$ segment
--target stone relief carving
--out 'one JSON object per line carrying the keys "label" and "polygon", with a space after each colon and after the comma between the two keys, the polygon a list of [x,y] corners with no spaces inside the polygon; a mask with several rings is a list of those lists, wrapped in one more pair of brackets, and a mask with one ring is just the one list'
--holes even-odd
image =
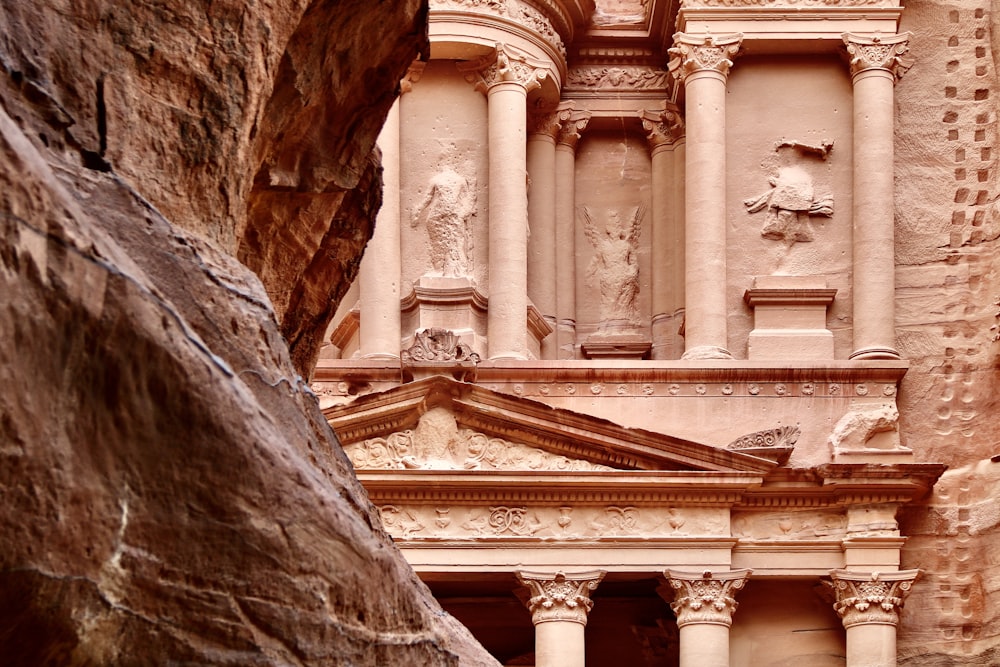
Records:
{"label": "stone relief carving", "polygon": [[472,220],[476,214],[477,196],[475,184],[448,164],[444,164],[430,179],[426,196],[417,208],[410,225],[414,228],[422,224],[426,227],[431,264],[435,271],[444,277],[470,277],[472,270],[471,256]]}
{"label": "stone relief carving", "polygon": [[688,538],[694,536],[729,536],[730,527],[728,510],[708,508],[658,508],[610,505],[604,506],[515,506],[501,505],[485,507],[481,506],[459,505],[444,507],[437,505],[402,505],[397,503],[384,506],[391,523],[385,524],[386,530],[395,537],[402,539],[416,537],[428,539],[465,539],[481,537],[504,537],[569,540],[567,541],[642,537],[651,539]]}
{"label": "stone relief carving", "polygon": [[832,149],[834,142],[828,141],[818,145],[810,145],[795,141],[779,141],[774,148],[781,160],[768,180],[771,190],[743,202],[749,214],[765,211],[765,221],[760,235],[765,239],[782,240],[788,243],[814,241],[814,233],[810,221],[810,216],[832,217],[833,213],[833,197],[828,194],[817,196],[812,176],[804,164],[792,156],[816,157],[824,161]]}
{"label": "stone relief carving", "polygon": [[897,432],[899,415],[897,407],[894,403],[856,405],[843,415],[836,425],[829,439],[830,443],[835,450],[842,449],[858,449],[873,446],[873,437],[880,433],[893,433]]}
{"label": "stone relief carving", "polygon": [[637,66],[584,66],[571,69],[567,75],[567,87],[579,87],[605,89],[665,89],[668,85],[669,72],[663,70]]}
{"label": "stone relief carving", "polygon": [[573,459],[526,445],[488,436],[470,429],[459,429],[453,415],[444,408],[435,408],[423,415],[416,429],[397,432],[385,437],[373,438],[346,446],[345,451],[356,469],[397,469],[488,470],[613,470],[609,467],[580,459]]}
{"label": "stone relief carving", "polygon": [[743,38],[743,34],[715,35],[696,36],[677,32],[674,36],[674,46],[669,49],[670,59],[668,65],[669,72],[679,81],[683,83],[687,76],[699,70],[715,70],[727,76],[733,64],[731,58],[735,56],[739,50]]}
{"label": "stone relief carving", "polygon": [[591,17],[591,24],[596,27],[605,27],[629,25],[644,23],[647,18],[650,4],[650,0],[600,0],[595,2],[596,6],[595,10]]}
{"label": "stone relief carving", "polygon": [[533,623],[537,624],[548,621],[569,621],[586,624],[588,614],[594,603],[589,596],[591,591],[595,590],[606,572],[600,571],[584,573],[569,575],[559,571],[556,575],[526,572],[517,572],[518,580],[529,589],[531,595],[526,605],[532,614]]}
{"label": "stone relief carving", "polygon": [[736,450],[755,449],[773,447],[790,447],[796,443],[801,432],[797,426],[784,426],[776,428],[760,431],[741,436],[727,445],[727,449]]}
{"label": "stone relief carving", "polygon": [[872,623],[898,625],[898,613],[910,591],[914,582],[919,575],[919,570],[900,571],[881,573],[877,572],[869,574],[839,570],[830,573],[832,583],[826,583],[833,588],[836,595],[835,610],[841,617],[845,629],[855,625]]}
{"label": "stone relief carving", "polygon": [[789,512],[777,514],[770,512],[734,512],[732,519],[732,533],[734,537],[758,541],[800,539],[809,539],[844,536],[848,531],[848,520],[844,512],[820,510]]}
{"label": "stone relief carving", "polygon": [[586,236],[595,250],[595,254],[588,268],[587,277],[587,286],[593,286],[595,279],[599,286],[601,297],[601,322],[621,320],[631,323],[638,323],[637,299],[639,287],[638,243],[641,222],[646,208],[640,205],[634,209],[630,219],[623,220],[620,211],[608,210],[602,230],[587,207],[582,208],[584,219],[583,229]]}
{"label": "stone relief carving", "polygon": [[472,351],[471,347],[461,342],[456,334],[448,330],[440,328],[431,328],[415,333],[413,346],[401,351],[401,358],[403,362],[442,362],[453,361],[478,363],[480,359],[479,355]]}
{"label": "stone relief carving", "polygon": [[497,41],[493,55],[456,65],[459,71],[463,73],[467,81],[474,84],[476,90],[486,94],[493,85],[504,82],[515,82],[521,84],[529,92],[540,87],[542,82],[549,76],[549,70],[540,63],[532,61],[525,55]]}
{"label": "stone relief carving", "polygon": [[846,33],[842,35],[850,61],[850,71],[852,76],[866,69],[884,69],[890,71],[895,79],[899,78],[912,66],[913,60],[905,54],[909,51],[908,44],[911,36],[910,32],[894,35],[879,35],[869,36]]}
{"label": "stone relief carving", "polygon": [[668,569],[665,573],[670,586],[674,591],[674,600],[671,607],[677,618],[678,628],[690,623],[712,623],[730,626],[732,622],[732,615],[738,605],[734,597],[735,593],[744,587],[750,573],[748,569],[715,574],[706,570],[700,575]]}

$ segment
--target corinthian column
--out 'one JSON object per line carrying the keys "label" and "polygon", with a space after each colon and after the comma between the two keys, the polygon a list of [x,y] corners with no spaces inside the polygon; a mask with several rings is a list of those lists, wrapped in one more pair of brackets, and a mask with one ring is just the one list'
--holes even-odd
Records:
{"label": "corinthian column", "polygon": [[731,358],[727,349],[726,256],[726,143],[726,83],[732,60],[742,43],[742,34],[698,37],[682,33],[676,33],[668,68],[685,87],[686,150],[685,231],[685,300],[686,304],[685,359]]}
{"label": "corinthian column", "polygon": [[[527,169],[529,181],[528,202],[528,215],[530,234],[527,274],[529,297],[553,330],[557,329],[556,314],[556,139],[564,117],[568,119],[569,110],[531,115],[527,146]],[[549,335],[542,341],[540,357],[544,359],[557,359],[555,335]]]}
{"label": "corinthian column", "polygon": [[683,210],[678,211],[676,200],[684,194],[676,187],[683,179],[683,164],[678,169],[678,153],[683,160],[683,150],[676,150],[682,143],[684,132],[683,121],[676,109],[646,110],[639,113],[647,136],[651,157],[651,180],[652,254],[658,261],[654,262],[652,274],[652,359],[673,359],[679,357],[678,316],[684,312],[684,245]]}
{"label": "corinthian column", "polygon": [[850,59],[854,102],[853,121],[854,174],[853,213],[853,320],[854,351],[849,357],[853,359],[899,359],[899,354],[895,349],[894,306],[894,146],[894,83],[910,65],[904,58],[910,34],[868,37],[845,32],[843,37]]}
{"label": "corinthian column", "polygon": [[532,615],[532,620],[535,627],[535,667],[585,667],[585,629],[589,612],[593,605],[590,594],[598,585],[605,575],[605,571],[590,571],[575,574],[555,573],[517,572],[518,579],[531,593],[526,604]]}
{"label": "corinthian column", "polygon": [[592,113],[568,107],[569,117],[563,120],[556,141],[556,248],[557,270],[557,342],[559,359],[575,359],[576,285],[575,218],[575,153],[578,142],[591,117]]}
{"label": "corinthian column", "polygon": [[676,617],[679,630],[680,667],[729,667],[729,637],[733,613],[737,606],[734,596],[735,592],[743,588],[750,574],[751,570],[738,570],[716,573],[705,571],[701,573],[685,572],[667,569],[664,573],[674,594],[671,607]]}
{"label": "corinthian column", "polygon": [[898,613],[920,571],[916,570],[876,573],[865,573],[837,570],[830,573],[833,588],[836,595],[835,610],[841,618],[846,631],[846,667],[895,667],[897,663],[896,656],[896,632],[899,620]]}
{"label": "corinthian column", "polygon": [[490,359],[527,359],[527,230],[526,130],[527,93],[539,87],[549,73],[542,63],[532,61],[497,42],[494,56],[489,59],[460,67],[468,80],[475,82],[476,88],[488,96],[489,195],[489,262],[488,355]]}

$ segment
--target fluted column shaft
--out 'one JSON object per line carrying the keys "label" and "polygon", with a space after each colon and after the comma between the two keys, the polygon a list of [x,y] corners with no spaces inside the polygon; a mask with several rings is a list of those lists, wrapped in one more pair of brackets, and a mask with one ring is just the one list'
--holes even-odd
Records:
{"label": "fluted column shaft", "polygon": [[833,589],[836,595],[835,610],[841,618],[846,632],[846,667],[896,667],[896,635],[899,618],[898,613],[915,580],[919,575],[919,570],[873,573],[838,570],[830,573]]}
{"label": "fluted column shaft", "polygon": [[517,578],[528,590],[530,595],[525,604],[531,612],[535,631],[535,667],[585,667],[585,629],[589,612],[593,605],[589,595],[598,585],[605,575],[604,570],[571,574],[561,572],[549,573],[517,572]]}
{"label": "fluted column shaft", "polygon": [[665,575],[674,594],[671,606],[677,618],[679,637],[680,667],[729,667],[730,628],[732,624],[732,616],[737,606],[734,596],[737,591],[743,588],[751,572],[747,570],[738,570],[714,573],[708,570],[700,573],[666,570]]}
{"label": "fluted column shaft", "polygon": [[399,358],[401,343],[400,277],[401,265],[400,230],[400,99],[396,99],[390,110],[376,144],[382,152],[383,180],[383,201],[377,215],[373,236],[366,249],[364,258],[359,268],[360,300],[360,353],[362,357],[377,358]]}
{"label": "fluted column shaft", "polygon": [[895,346],[894,307],[894,129],[894,83],[908,66],[904,60],[909,34],[871,38],[847,33],[843,37],[850,55],[854,97],[853,106],[854,191],[853,196],[853,313],[854,352],[850,355],[852,359],[899,359]]}
{"label": "fluted column shaft", "polygon": [[742,40],[742,35],[696,37],[679,33],[674,38],[675,45],[671,50],[670,70],[685,86],[686,153],[685,230],[685,266],[686,337],[684,358],[732,358],[727,349],[728,341],[726,287],[726,85],[729,68]]}

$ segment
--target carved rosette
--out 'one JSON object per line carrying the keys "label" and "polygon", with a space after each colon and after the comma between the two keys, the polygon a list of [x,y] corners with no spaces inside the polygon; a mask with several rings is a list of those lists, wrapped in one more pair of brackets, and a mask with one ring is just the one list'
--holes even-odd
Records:
{"label": "carved rosette", "polygon": [[731,626],[733,613],[738,606],[733,594],[744,587],[751,571],[746,569],[715,573],[707,570],[701,573],[687,572],[667,569],[664,573],[674,593],[674,599],[670,606],[677,618],[678,627],[694,623]]}
{"label": "carved rosette", "polygon": [[908,44],[912,33],[907,32],[902,34],[884,36],[877,33],[872,36],[865,36],[846,32],[842,36],[849,58],[851,75],[855,76],[866,70],[878,69],[885,70],[891,73],[894,80],[898,80],[912,65],[912,59],[906,55],[909,50]]}
{"label": "carved rosette", "polygon": [[688,76],[698,71],[716,71],[726,77],[733,64],[732,59],[738,52],[743,39],[743,33],[738,33],[718,36],[709,34],[698,36],[677,32],[674,36],[674,46],[668,50],[670,57],[668,69],[679,82],[684,83]]}
{"label": "carved rosette", "polygon": [[836,570],[829,573],[833,583],[827,583],[833,588],[836,598],[834,609],[842,619],[845,629],[860,624],[880,624],[897,625],[899,620],[898,613],[903,606],[914,582],[920,574],[920,570],[913,570],[879,573],[862,573],[845,570]]}
{"label": "carved rosette", "polygon": [[642,110],[637,113],[647,134],[647,140],[651,149],[657,148],[664,145],[670,145],[684,136],[684,123],[683,119],[677,110],[664,109],[660,110]]}
{"label": "carved rosette", "polygon": [[526,603],[534,624],[555,621],[573,622],[586,625],[589,612],[593,605],[590,595],[591,591],[595,590],[605,575],[606,571],[596,570],[587,572],[568,574],[560,571],[553,575],[549,573],[517,572],[518,579],[530,592],[530,597]]}
{"label": "carved rosette", "polygon": [[503,43],[497,42],[494,53],[489,56],[457,65],[467,80],[474,85],[477,91],[487,94],[492,87],[504,83],[511,82],[519,84],[528,92],[537,89],[550,74],[549,69],[545,64],[516,51]]}

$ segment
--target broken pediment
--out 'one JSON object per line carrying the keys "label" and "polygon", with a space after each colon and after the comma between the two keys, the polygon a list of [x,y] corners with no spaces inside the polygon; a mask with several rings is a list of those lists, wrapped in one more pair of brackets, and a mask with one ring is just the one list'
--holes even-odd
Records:
{"label": "broken pediment", "polygon": [[709,445],[666,434],[622,426],[606,420],[438,375],[356,398],[351,404],[327,408],[323,411],[357,468],[371,470],[624,470],[721,472],[765,474],[787,459],[791,443],[781,456]]}
{"label": "broken pediment", "polygon": [[398,431],[383,437],[371,438],[346,446],[345,451],[357,470],[397,469],[402,470],[530,470],[563,471],[611,470],[614,468],[585,460],[551,453],[529,445],[490,436],[472,429],[459,427],[454,415],[444,407],[436,407],[423,414],[415,428]]}

